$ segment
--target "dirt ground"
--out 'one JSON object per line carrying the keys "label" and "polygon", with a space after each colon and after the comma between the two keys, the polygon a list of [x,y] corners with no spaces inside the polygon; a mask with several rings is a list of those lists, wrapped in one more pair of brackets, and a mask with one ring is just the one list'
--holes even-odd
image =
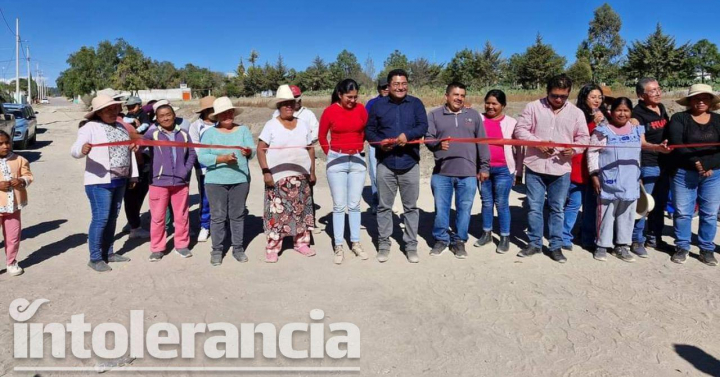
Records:
{"label": "dirt ground", "polygon": [[[523,260],[514,256],[525,243],[526,212],[522,209],[522,186],[511,194],[513,225],[511,251],[504,255],[496,254],[492,246],[477,248],[470,246],[481,233],[479,195],[473,210],[468,260],[458,260],[448,253],[432,258],[428,256],[432,240],[433,200],[426,177],[420,187],[420,264],[409,264],[400,250],[401,230],[396,224],[390,260],[382,265],[375,260],[376,218],[363,210],[362,244],[372,257],[366,261],[350,257],[340,266],[332,264],[331,233],[331,200],[322,163],[318,163],[317,216],[325,231],[313,238],[318,255],[309,259],[287,249],[276,264],[263,263],[262,206],[262,182],[257,162],[251,162],[252,181],[245,235],[250,262],[241,265],[228,254],[219,268],[209,264],[210,243],[194,244],[194,257],[185,260],[171,252],[160,263],[150,263],[148,241],[132,241],[118,231],[114,249],[132,259],[129,263],[113,264],[113,272],[98,275],[86,266],[88,258],[87,235],[91,212],[82,184],[84,162],[68,155],[83,109],[57,99],[51,106],[38,106],[40,129],[37,145],[19,153],[29,159],[37,181],[29,188],[30,206],[23,210],[23,238],[19,259],[26,274],[15,278],[0,270],[0,300],[5,308],[15,299],[50,299],[29,322],[68,323],[72,315],[81,314],[94,326],[104,322],[129,323],[131,310],[144,310],[145,327],[153,323],[274,323],[278,328],[290,322],[310,323],[310,310],[323,309],[326,323],[351,322],[361,330],[361,357],[357,359],[264,359],[211,359],[199,356],[193,359],[160,360],[147,357],[132,361],[131,367],[359,367],[359,372],[325,372],[321,375],[458,376],[685,376],[720,375],[720,300],[720,269],[705,266],[696,259],[697,247],[686,265],[673,264],[668,253],[650,250],[650,257],[629,264],[612,257],[606,263],[593,260],[592,255],[576,246],[562,266],[543,255]],[[47,345],[45,359],[13,359],[13,319],[0,315],[0,375],[35,375],[31,372],[14,372],[14,367],[95,367],[102,359],[53,359]],[[255,134],[270,115],[270,109],[247,108],[238,120],[251,126]],[[191,190],[191,214],[194,227],[197,220],[197,189],[193,179]],[[295,336],[296,349],[308,349],[309,338],[301,334]],[[207,375],[203,372],[153,372],[146,375]],[[77,375],[71,372],[38,372],[38,375]],[[202,355],[203,335],[196,339],[197,354]],[[280,372],[281,376],[317,374],[312,372]],[[518,113],[523,104],[512,104],[510,114]],[[665,240],[671,243],[669,218]],[[118,229],[127,223],[121,212]]]}

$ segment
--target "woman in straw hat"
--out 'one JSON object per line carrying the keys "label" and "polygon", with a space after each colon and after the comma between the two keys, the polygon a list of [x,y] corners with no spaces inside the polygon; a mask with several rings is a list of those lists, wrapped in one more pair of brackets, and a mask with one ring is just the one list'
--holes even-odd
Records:
{"label": "woman in straw hat", "polygon": [[[672,198],[674,209],[674,228],[676,236],[676,251],[671,260],[676,263],[685,263],[690,249],[692,219],[696,201],[699,205],[699,219],[698,240],[700,251],[699,259],[707,265],[716,266],[718,262],[714,255],[714,240],[717,228],[717,215],[720,204],[720,171],[716,172],[720,167],[720,148],[716,146],[673,148],[675,152],[675,161],[677,169],[671,181]],[[681,105],[686,106],[687,110],[673,115],[669,125],[669,144],[674,145],[703,143],[720,143],[720,114],[711,112],[720,106],[720,96],[714,93],[708,84],[695,84],[690,87],[688,95],[676,102]]]}
{"label": "woman in straw hat", "polygon": [[[343,248],[345,229],[345,212],[348,211],[351,247],[351,251],[357,256],[364,260],[368,259],[368,255],[364,251],[360,242],[361,213],[360,209],[367,168],[364,155],[364,130],[368,115],[363,105],[357,102],[359,86],[353,79],[345,79],[337,84],[331,99],[332,104],[324,110],[320,120],[319,137],[320,144],[327,157],[327,164],[326,173],[333,201],[333,212],[332,216],[334,233],[334,264],[341,264],[344,258]],[[328,142],[328,132],[332,138]]]}
{"label": "woman in straw hat", "polygon": [[[197,240],[199,242],[206,242],[210,234],[210,220],[211,222],[210,208],[204,186],[204,180],[206,169],[200,162],[200,157],[201,149],[195,148],[198,155],[198,161],[195,165],[195,171],[198,184],[200,199],[199,223],[201,228]],[[196,143],[200,143],[201,138],[205,131],[209,130],[215,126],[215,122],[210,119],[210,114],[213,113],[213,102],[217,99],[213,96],[207,96],[200,99],[200,108],[194,112],[198,114],[198,119],[190,124],[189,133],[192,141]]]}
{"label": "woman in straw hat", "polygon": [[313,205],[310,186],[315,184],[315,156],[312,133],[306,122],[293,116],[296,100],[288,84],[278,87],[276,97],[267,104],[271,108],[279,110],[279,115],[266,123],[259,137],[257,150],[258,160],[263,173],[263,179],[266,185],[265,196],[264,227],[267,238],[266,253],[266,263],[276,263],[285,236],[294,236],[294,249],[305,256],[313,256],[316,252],[309,247],[311,231],[314,227]]}
{"label": "woman in straw hat", "polygon": [[212,149],[204,148],[200,149],[199,156],[200,163],[207,169],[205,179],[205,189],[210,207],[211,220],[210,225],[210,233],[212,242],[211,263],[214,267],[222,263],[223,244],[228,223],[231,233],[232,255],[240,262],[248,262],[243,246],[244,224],[246,212],[246,201],[249,191],[250,178],[249,161],[255,154],[253,149],[254,143],[251,131],[248,127],[234,122],[234,118],[241,113],[241,108],[234,107],[229,97],[220,97],[213,102],[212,107],[215,111],[210,114],[210,118],[217,122],[217,126],[207,129],[200,140],[204,144],[245,147],[237,150],[225,149]]}
{"label": "woman in straw hat", "polygon": [[91,205],[92,217],[88,234],[88,243],[90,254],[89,267],[98,272],[112,271],[107,262],[127,262],[128,258],[114,253],[113,246],[117,216],[119,212],[128,180],[135,182],[138,176],[137,162],[132,145],[125,145],[105,147],[92,147],[93,144],[130,141],[130,137],[124,126],[117,121],[123,103],[105,95],[98,95],[92,101],[92,110],[85,115],[87,122],[79,129],[77,138],[71,149],[71,155],[76,158],[87,158],[84,177],[85,190]]}

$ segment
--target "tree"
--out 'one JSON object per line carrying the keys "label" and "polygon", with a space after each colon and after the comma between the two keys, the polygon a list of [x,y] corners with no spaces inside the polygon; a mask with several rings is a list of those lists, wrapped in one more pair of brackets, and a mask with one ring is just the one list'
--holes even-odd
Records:
{"label": "tree", "polygon": [[258,93],[262,91],[267,89],[266,78],[264,74],[263,69],[259,67],[252,66],[248,68],[247,73],[243,81],[244,85],[243,90],[243,96],[253,96]]}
{"label": "tree", "polygon": [[409,67],[408,57],[396,49],[391,53],[385,61],[383,70],[378,77],[385,77],[391,70],[396,69],[403,69],[407,71]]}
{"label": "tree", "polygon": [[457,52],[446,67],[444,73],[445,79],[448,83],[453,82],[459,82],[472,87],[475,79],[476,69],[476,65],[475,56],[470,49],[466,48]]}
{"label": "tree", "polygon": [[431,62],[424,58],[419,58],[412,61],[408,64],[409,73],[412,78],[412,82],[415,87],[419,87],[436,85],[440,83],[440,79],[443,71],[442,66]]}
{"label": "tree", "polygon": [[365,83],[366,85],[370,85],[371,87],[375,86],[373,80],[374,82],[375,74],[375,67],[374,62],[370,55],[368,53],[368,56],[365,61],[364,64],[364,69],[363,71],[366,77],[370,79],[368,83]]}
{"label": "tree", "polygon": [[149,88],[152,81],[152,73],[150,60],[146,58],[140,50],[128,45],[123,57],[119,62],[111,78],[113,87],[120,90],[127,90],[133,92],[143,89]]}
{"label": "tree", "polygon": [[336,83],[332,83],[328,67],[320,57],[316,56],[311,65],[303,72],[298,73],[297,78],[298,86],[304,91],[313,91],[333,88]]}
{"label": "tree", "polygon": [[583,57],[576,60],[568,69],[566,73],[579,88],[583,84],[593,82],[593,72],[590,63],[587,58]]}
{"label": "tree", "polygon": [[688,63],[689,47],[688,43],[676,47],[674,38],[663,33],[659,22],[656,27],[656,31],[643,41],[634,41],[628,49],[627,60],[623,68],[624,73],[628,77],[637,79],[646,76],[651,76],[657,79],[662,85],[683,85],[692,80],[692,67]]}
{"label": "tree", "polygon": [[253,67],[255,67],[255,64],[258,58],[259,58],[259,54],[256,50],[252,49],[249,56],[248,61],[251,65]]}
{"label": "tree", "polygon": [[154,89],[165,89],[178,87],[180,83],[179,75],[178,71],[172,63],[167,61],[159,62],[153,61],[150,66],[151,74],[150,72],[151,82],[148,86]]}
{"label": "tree", "polygon": [[89,94],[97,89],[103,89],[98,87],[98,72],[96,67],[97,61],[97,57],[94,48],[83,46],[76,52],[71,54],[67,60],[69,68],[59,74],[57,81],[59,89],[65,96],[72,97],[79,95]]}
{"label": "tree", "polygon": [[331,82],[337,83],[344,79],[349,78],[359,81],[362,74],[362,69],[355,55],[352,53],[344,49],[338,55],[335,62],[329,64]]}
{"label": "tree", "polygon": [[501,51],[495,49],[489,41],[487,41],[482,51],[475,54],[476,83],[480,86],[489,87],[498,83],[501,76],[501,67],[503,63],[503,59],[501,57]]}
{"label": "tree", "polygon": [[576,55],[578,59],[585,58],[590,66],[592,74],[592,81],[600,83],[611,82],[617,75],[618,61],[622,53],[625,42],[619,35],[622,23],[618,14],[606,3],[594,11],[594,18],[589,22],[588,37],[581,44]]}
{"label": "tree", "polygon": [[717,46],[713,43],[706,39],[702,39],[694,44],[689,51],[689,58],[691,66],[694,68],[696,75],[699,75],[702,83],[704,83],[706,76],[710,76],[712,78],[716,78],[720,72],[720,53]]}
{"label": "tree", "polygon": [[514,68],[517,81],[525,88],[537,89],[551,77],[563,72],[566,61],[564,57],[559,56],[551,46],[542,42],[542,36],[538,33],[536,41],[532,46],[528,47],[524,54],[514,59],[512,63],[516,65]]}

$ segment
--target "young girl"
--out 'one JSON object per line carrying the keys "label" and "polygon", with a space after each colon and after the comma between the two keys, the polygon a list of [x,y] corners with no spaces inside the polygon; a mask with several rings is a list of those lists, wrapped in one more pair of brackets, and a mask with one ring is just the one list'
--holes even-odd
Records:
{"label": "young girl", "polygon": [[4,192],[0,196],[0,221],[2,225],[6,248],[7,273],[12,276],[20,275],[24,272],[15,259],[19,250],[21,235],[21,209],[27,206],[27,195],[26,188],[33,180],[33,176],[30,170],[29,162],[24,158],[12,152],[12,140],[6,132],[0,130],[0,191]]}
{"label": "young girl", "polygon": [[[630,123],[633,105],[630,99],[621,96],[613,101],[610,108],[610,122],[602,122],[595,129],[592,135],[590,144],[609,148],[588,148],[588,166],[593,186],[600,199],[597,215],[599,224],[594,255],[595,260],[605,261],[607,257],[607,249],[615,247],[612,253],[622,260],[630,263],[635,260],[629,249],[631,243],[636,211],[636,204],[640,194],[640,155],[641,147],[652,147],[644,141],[644,126],[636,126]],[[667,142],[662,145],[655,145],[658,151],[667,149]]]}

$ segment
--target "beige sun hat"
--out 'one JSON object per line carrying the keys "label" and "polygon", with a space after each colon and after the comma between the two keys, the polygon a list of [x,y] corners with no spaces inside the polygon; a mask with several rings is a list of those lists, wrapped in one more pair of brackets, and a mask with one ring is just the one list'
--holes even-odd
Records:
{"label": "beige sun hat", "polygon": [[212,105],[214,112],[211,114],[209,116],[211,120],[215,120],[217,115],[226,111],[230,110],[234,110],[234,117],[242,113],[242,109],[238,107],[233,106],[232,102],[229,97],[223,96],[215,99]]}
{"label": "beige sun hat", "polygon": [[654,199],[651,194],[648,194],[645,189],[643,184],[641,182],[640,187],[640,196],[637,202],[636,209],[636,217],[635,215],[636,220],[642,219],[642,218],[647,216],[654,208],[655,204]]}
{"label": "beige sun hat", "polygon": [[91,104],[91,111],[85,114],[85,119],[90,119],[94,116],[96,112],[110,106],[115,105],[122,105],[124,102],[115,100],[110,96],[104,94],[100,94],[93,98]]}
{"label": "beige sun hat", "polygon": [[108,87],[104,89],[97,91],[96,95],[106,95],[116,100],[124,100],[124,95],[120,92]]}
{"label": "beige sun hat", "polygon": [[713,91],[711,86],[707,84],[694,84],[689,88],[687,96],[676,101],[679,104],[683,106],[689,106],[689,101],[691,97],[701,94],[709,94],[713,96],[713,100],[710,106],[714,110],[720,102],[720,97]]}
{"label": "beige sun hat", "polygon": [[272,99],[268,102],[268,107],[272,109],[277,109],[277,104],[288,101],[297,101],[290,86],[286,84],[287,85],[281,85],[278,89],[276,93],[276,97]]}
{"label": "beige sun hat", "polygon": [[171,104],[168,100],[164,99],[160,99],[162,100],[159,100],[153,104],[153,112],[155,112],[156,113],[158,108],[165,105],[169,106],[174,110],[172,111],[176,112],[179,110],[179,107],[173,106]]}
{"label": "beige sun hat", "polygon": [[208,109],[213,108],[213,102],[217,99],[213,96],[207,96],[200,99],[199,109],[194,112],[200,114],[201,113],[205,110]]}

